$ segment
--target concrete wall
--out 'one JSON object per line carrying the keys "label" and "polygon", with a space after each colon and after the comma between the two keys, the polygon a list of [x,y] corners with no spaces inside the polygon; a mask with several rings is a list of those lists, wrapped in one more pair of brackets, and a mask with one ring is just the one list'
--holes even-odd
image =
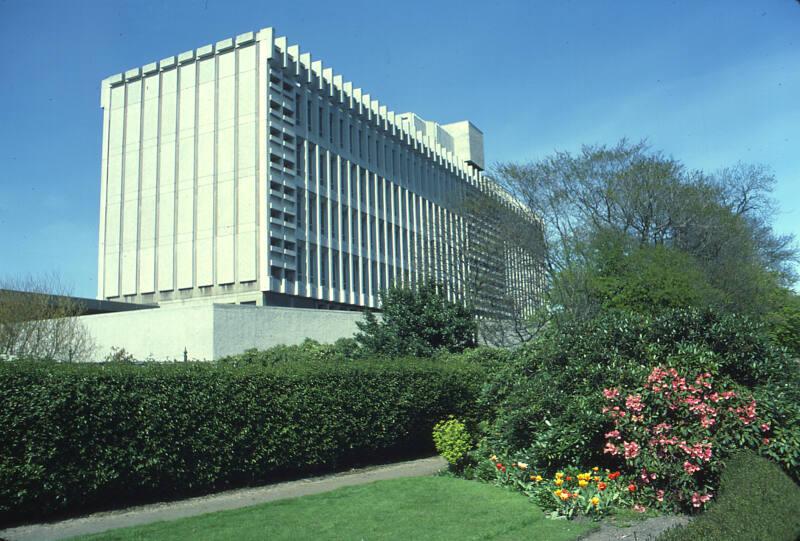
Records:
{"label": "concrete wall", "polygon": [[265,349],[280,344],[298,344],[307,338],[330,344],[341,337],[351,337],[357,330],[356,322],[363,318],[360,312],[214,304],[161,307],[153,310],[84,316],[80,318],[97,344],[96,359],[101,360],[115,347],[124,349],[138,359],[154,358],[158,360],[182,360],[185,348],[190,359],[211,360],[227,355],[240,353],[249,348]]}
{"label": "concrete wall", "polygon": [[264,64],[271,51],[262,46],[263,39],[271,42],[271,30],[256,34],[251,32],[156,62],[108,78],[102,82],[103,132],[98,297],[141,302],[178,298],[202,287],[229,294],[242,284],[257,284],[262,257],[263,204],[266,174],[257,149],[264,144]]}
{"label": "concrete wall", "polygon": [[228,305],[214,305],[214,358],[239,353],[248,348],[254,347],[262,349],[281,344],[299,344],[308,337],[323,343],[331,343],[342,337],[352,337],[357,331],[356,322],[364,318],[360,312],[310,309]]}

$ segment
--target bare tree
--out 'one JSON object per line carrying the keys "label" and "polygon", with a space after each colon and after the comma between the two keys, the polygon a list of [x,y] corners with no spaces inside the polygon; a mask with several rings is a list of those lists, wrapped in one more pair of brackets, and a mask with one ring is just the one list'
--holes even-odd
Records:
{"label": "bare tree", "polygon": [[460,192],[449,194],[445,207],[450,209],[444,218],[428,224],[424,235],[425,253],[416,251],[412,265],[424,280],[440,284],[448,289],[448,299],[461,301],[473,311],[478,319],[480,337],[483,342],[498,345],[509,345],[530,340],[536,330],[531,324],[542,300],[544,284],[542,269],[542,223],[489,178],[482,178],[482,186],[471,186]]}
{"label": "bare tree", "polygon": [[0,280],[0,359],[31,358],[70,362],[90,360],[95,348],[93,341],[85,327],[78,318],[83,312],[83,305],[67,295],[68,291],[55,275],[41,277],[9,278]]}

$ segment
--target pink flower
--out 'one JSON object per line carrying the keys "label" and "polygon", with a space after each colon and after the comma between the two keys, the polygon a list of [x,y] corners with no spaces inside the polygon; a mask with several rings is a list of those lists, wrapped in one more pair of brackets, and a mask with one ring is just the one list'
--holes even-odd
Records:
{"label": "pink flower", "polygon": [[763,445],[769,445],[770,441],[770,439],[765,437],[762,441]]}
{"label": "pink flower", "polygon": [[613,431],[606,433],[605,436],[606,439],[620,439],[621,437],[619,430],[613,430]]}
{"label": "pink flower", "polygon": [[623,442],[624,451],[624,455],[625,459],[629,459],[636,458],[639,454],[640,449],[639,445],[635,442]]}
{"label": "pink flower", "polygon": [[760,428],[764,432],[768,432],[770,429],[770,424],[768,423],[763,423]]}
{"label": "pink flower", "polygon": [[633,507],[633,509],[635,512],[642,513],[646,512],[647,508],[639,504],[635,504]]}
{"label": "pink flower", "polygon": [[672,427],[667,423],[661,423],[656,425],[653,429],[653,433],[658,434],[669,431]]}
{"label": "pink flower", "polygon": [[709,417],[705,415],[702,415],[700,421],[701,425],[705,428],[709,428],[716,423],[716,419],[712,418],[714,417]]}
{"label": "pink flower", "polygon": [[612,389],[605,389],[604,388],[603,393],[606,399],[611,400],[615,398],[619,395],[619,391],[615,388],[610,388]]}
{"label": "pink flower", "polygon": [[662,489],[660,489],[656,491],[656,497],[657,501],[662,502],[663,502],[665,491]]}
{"label": "pink flower", "polygon": [[609,453],[615,456],[619,454],[617,447],[613,444],[609,442],[605,444],[604,453]]}
{"label": "pink flower", "polygon": [[628,395],[626,398],[626,407],[630,410],[636,412],[640,412],[643,408],[642,399],[641,395]]}
{"label": "pink flower", "polygon": [[691,463],[687,461],[685,461],[683,465],[683,467],[686,473],[690,475],[700,470],[700,467]]}
{"label": "pink flower", "polygon": [[695,492],[692,497],[692,505],[696,508],[700,507],[707,502],[712,498],[712,494],[707,494],[701,495]]}

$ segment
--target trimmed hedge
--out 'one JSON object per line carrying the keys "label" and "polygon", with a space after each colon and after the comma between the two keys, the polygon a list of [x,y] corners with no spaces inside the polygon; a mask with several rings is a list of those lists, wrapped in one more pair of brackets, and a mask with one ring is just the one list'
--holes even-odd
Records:
{"label": "trimmed hedge", "polygon": [[451,413],[475,421],[475,399],[484,378],[481,367],[466,362],[405,360],[389,363],[363,362],[334,363],[288,362],[275,366],[232,366],[221,364],[70,365],[28,362],[0,362],[0,517],[1,523],[118,503],[179,496],[212,489],[265,482],[331,467],[348,462],[373,460],[387,453],[409,453],[432,449],[431,431],[434,424]]}
{"label": "trimmed hedge", "polygon": [[750,451],[742,451],[729,460],[722,475],[719,497],[707,511],[685,526],[669,530],[659,537],[659,541],[748,541],[758,539],[781,541],[793,541],[800,538],[800,488],[776,465]]}

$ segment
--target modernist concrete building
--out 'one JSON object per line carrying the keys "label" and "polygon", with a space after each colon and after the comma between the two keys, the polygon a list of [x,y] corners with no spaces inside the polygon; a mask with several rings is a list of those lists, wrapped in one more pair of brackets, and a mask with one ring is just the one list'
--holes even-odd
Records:
{"label": "modernist concrete building", "polygon": [[[520,220],[520,227],[539,227],[538,222],[480,172],[484,169],[483,133],[468,121],[439,125],[411,113],[397,114],[270,29],[247,33],[117,74],[102,81],[103,134],[98,299],[159,304],[210,302],[309,308],[361,309],[378,305],[378,292],[396,281],[407,285],[429,276],[448,285],[451,298],[461,298],[470,268],[482,264],[477,250],[487,235],[463,213],[462,203],[479,194],[487,194]],[[506,290],[540,288],[535,254],[516,249],[506,252],[496,278]],[[493,301],[485,296],[486,309]]]}

